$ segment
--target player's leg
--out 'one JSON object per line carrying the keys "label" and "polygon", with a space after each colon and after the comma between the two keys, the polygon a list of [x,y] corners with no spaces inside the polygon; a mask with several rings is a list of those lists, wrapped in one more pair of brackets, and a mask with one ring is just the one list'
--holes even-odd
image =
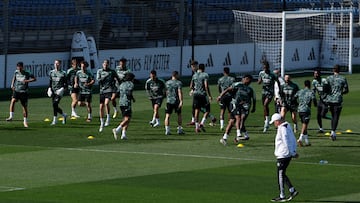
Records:
{"label": "player's leg", "polygon": [[13,96],[10,102],[9,111],[9,117],[5,120],[8,121],[12,121],[14,116],[15,104],[17,101],[17,99]]}
{"label": "player's leg", "polygon": [[74,88],[73,91],[71,93],[71,100],[72,98],[71,107],[71,117],[79,118],[81,116],[78,116],[75,110],[76,107],[78,102],[78,94],[76,90]]}

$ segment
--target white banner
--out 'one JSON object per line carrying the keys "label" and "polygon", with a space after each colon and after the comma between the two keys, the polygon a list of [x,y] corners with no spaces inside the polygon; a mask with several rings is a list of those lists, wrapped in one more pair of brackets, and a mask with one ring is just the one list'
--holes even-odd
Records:
{"label": "white banner", "polygon": [[[182,62],[180,62],[181,51],[181,47],[149,48],[109,50],[103,50],[99,51],[99,65],[104,59],[109,59],[111,68],[115,68],[119,60],[124,57],[129,61],[127,65],[136,76],[137,79],[147,79],[151,70],[156,70],[159,77],[166,79],[170,78],[172,71],[176,70],[180,72],[185,76],[191,76],[191,70],[190,66],[191,56],[191,46],[184,46],[182,52]],[[251,43],[245,44],[206,45],[195,46],[195,59],[200,63],[204,63],[206,67],[205,71],[211,74],[221,74],[225,66],[230,67],[231,73],[246,73],[251,72],[257,74],[261,69],[262,51]],[[47,86],[49,81],[48,74],[53,67],[54,60],[59,59],[63,61],[62,67],[65,71],[69,66],[70,56],[70,52],[61,52],[57,53],[21,54],[7,55],[7,68],[5,73],[5,60],[3,55],[0,56],[0,88],[9,88],[17,62],[22,60],[26,69],[31,71],[37,78],[36,82],[29,84],[32,86]],[[285,70],[304,69],[318,67],[319,59],[320,40],[309,40],[307,41],[296,41],[288,42],[286,47],[285,66]],[[353,64],[360,64],[360,38],[353,38]],[[6,74],[6,83],[4,81]],[[271,66],[271,69],[276,68]]]}

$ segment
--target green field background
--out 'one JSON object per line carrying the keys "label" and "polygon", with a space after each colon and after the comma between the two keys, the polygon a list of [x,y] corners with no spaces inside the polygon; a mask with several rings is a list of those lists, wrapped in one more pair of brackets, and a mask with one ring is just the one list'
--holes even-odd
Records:
{"label": "green field background", "polygon": [[[263,122],[261,100],[261,86],[253,81],[252,86],[256,92],[258,101],[256,112],[250,115],[247,121],[247,128],[250,134],[250,140],[243,143],[245,147],[239,148],[231,143],[225,147],[219,143],[222,133],[218,125],[206,127],[206,132],[195,134],[193,127],[184,125],[191,119],[191,106],[192,98],[188,95],[189,89],[185,84],[183,116],[185,135],[176,135],[176,116],[172,114],[171,123],[172,135],[166,137],[163,124],[164,114],[164,104],[160,110],[161,126],[153,129],[148,123],[152,116],[152,109],[144,90],[137,90],[134,94],[136,101],[133,106],[133,117],[127,134],[128,140],[114,140],[111,131],[121,121],[120,117],[111,120],[111,124],[102,133],[98,132],[99,125],[98,114],[99,98],[96,93],[93,98],[93,122],[85,123],[86,109],[78,106],[77,111],[82,117],[75,120],[69,120],[65,126],[60,122],[55,126],[50,126],[50,122],[44,122],[46,118],[52,119],[51,99],[43,97],[29,99],[29,129],[23,128],[20,103],[16,104],[14,121],[6,122],[10,98],[1,98],[0,107],[0,202],[150,202],[268,202],[278,194],[275,159],[273,154],[275,130],[272,126],[268,133],[262,133]],[[288,174],[299,193],[293,202],[360,202],[360,74],[346,75],[351,92],[344,96],[344,105],[339,124],[337,141],[333,142],[324,134],[317,134],[316,110],[313,108],[309,131],[311,147],[297,148],[301,158],[292,161],[288,169]],[[59,105],[70,115],[70,97],[66,95]],[[312,75],[292,79],[302,88],[304,79],[312,79]],[[212,101],[212,112],[218,119],[219,109],[216,101]],[[216,85],[211,85],[214,99],[218,94]],[[329,133],[330,121],[324,119],[324,127]],[[319,160],[327,160],[328,164],[320,165]],[[236,134],[233,130],[230,135],[231,140]],[[95,136],[92,140],[86,139],[90,135]],[[213,81],[217,81],[217,76],[211,76]],[[349,128],[354,133],[345,133]],[[274,103],[270,104],[272,113]]]}

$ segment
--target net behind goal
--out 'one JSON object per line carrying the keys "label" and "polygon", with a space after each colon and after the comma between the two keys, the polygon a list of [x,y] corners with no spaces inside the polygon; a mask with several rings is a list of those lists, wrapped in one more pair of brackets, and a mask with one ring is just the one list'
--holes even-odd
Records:
{"label": "net behind goal", "polygon": [[[265,60],[269,62],[272,68],[280,68],[283,76],[285,71],[294,70],[312,69],[317,67],[322,68],[331,68],[336,64],[346,68],[351,74],[352,70],[351,52],[352,40],[352,28],[353,18],[351,10],[334,10],[326,11],[308,10],[276,12],[250,12],[237,10],[233,10],[235,21],[235,41],[239,42],[241,38],[247,37],[254,43],[255,51],[255,64],[260,66],[261,62]],[[243,36],[245,32],[247,36]]]}

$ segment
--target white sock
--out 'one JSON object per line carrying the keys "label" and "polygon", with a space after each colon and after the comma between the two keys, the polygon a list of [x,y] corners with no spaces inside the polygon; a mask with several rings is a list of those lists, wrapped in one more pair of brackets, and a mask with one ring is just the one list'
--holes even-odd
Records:
{"label": "white sock", "polygon": [[92,117],[91,113],[88,113],[88,119],[92,119]]}
{"label": "white sock", "polygon": [[122,128],[122,126],[120,125],[116,128],[116,132],[120,132]]}
{"label": "white sock", "polygon": [[192,116],[191,122],[195,122],[195,118],[193,117]]}
{"label": "white sock", "polygon": [[9,115],[10,118],[13,118],[14,114],[14,112],[10,112]]}
{"label": "white sock", "polygon": [[304,139],[306,144],[309,144],[308,135],[304,135]]}
{"label": "white sock", "polygon": [[224,133],[223,138],[225,140],[227,140],[228,136],[228,134],[226,133]]}
{"label": "white sock", "polygon": [[100,125],[103,126],[104,126],[104,118],[100,118]]}
{"label": "white sock", "polygon": [[269,116],[265,116],[265,122],[268,123],[269,123]]}
{"label": "white sock", "polygon": [[72,114],[76,114],[75,109],[74,107],[70,108],[72,109]]}
{"label": "white sock", "polygon": [[202,126],[206,121],[206,118],[203,117],[201,121]]}
{"label": "white sock", "polygon": [[160,123],[160,122],[159,118],[157,118],[155,119],[156,123]]}
{"label": "white sock", "polygon": [[166,132],[170,132],[170,126],[165,126],[165,130]]}
{"label": "white sock", "polygon": [[301,134],[300,135],[298,139],[299,141],[303,141],[303,136],[305,135]]}
{"label": "white sock", "polygon": [[24,122],[27,122],[27,118],[25,116],[23,119]]}
{"label": "white sock", "polygon": [[57,118],[57,116],[54,116],[53,118],[53,122],[56,122]]}
{"label": "white sock", "polygon": [[241,132],[240,129],[237,129],[236,131],[237,137],[240,137],[241,136]]}
{"label": "white sock", "polygon": [[122,131],[122,137],[126,137],[126,130],[124,128]]}
{"label": "white sock", "polygon": [[224,126],[224,120],[220,120],[220,127],[223,128]]}

